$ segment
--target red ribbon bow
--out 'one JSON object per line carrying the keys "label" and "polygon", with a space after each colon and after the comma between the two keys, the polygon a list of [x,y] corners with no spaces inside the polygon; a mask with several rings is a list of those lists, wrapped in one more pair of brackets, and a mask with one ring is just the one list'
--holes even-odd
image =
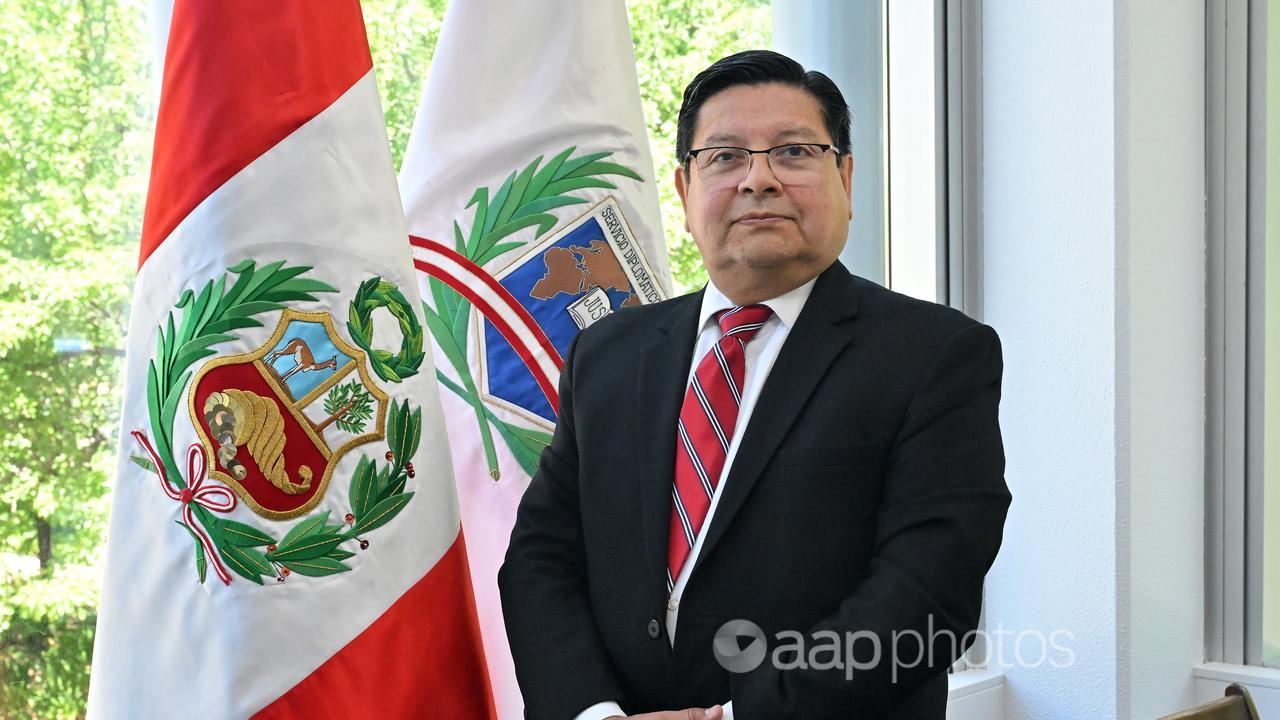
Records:
{"label": "red ribbon bow", "polygon": [[194,520],[191,507],[193,503],[214,512],[226,513],[234,509],[237,503],[236,496],[226,487],[213,485],[203,486],[207,469],[207,456],[202,445],[194,442],[188,449],[187,487],[179,489],[168,479],[164,465],[144,433],[135,430],[131,433],[148,454],[160,477],[162,491],[172,499],[182,503],[182,519],[200,542],[216,573],[223,583],[229,585],[232,579],[231,574],[222,561],[206,530]]}

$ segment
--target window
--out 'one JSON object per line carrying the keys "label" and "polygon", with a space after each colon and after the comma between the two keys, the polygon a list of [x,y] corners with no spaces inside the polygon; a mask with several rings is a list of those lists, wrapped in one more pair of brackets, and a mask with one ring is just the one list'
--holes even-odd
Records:
{"label": "window", "polygon": [[976,294],[977,228],[980,113],[978,35],[981,4],[946,0],[899,0],[876,2],[774,2],[774,47],[809,67],[825,71],[839,85],[852,110],[853,194],[853,217],[847,245],[840,258],[852,272],[912,296],[953,305],[975,316],[979,309]]}
{"label": "window", "polygon": [[1280,184],[1280,0],[1207,4],[1206,73],[1208,224],[1208,260],[1207,376],[1206,634],[1208,659],[1230,663],[1280,667],[1280,193],[1267,187],[1269,178]]}
{"label": "window", "polygon": [[[1265,13],[1265,99],[1258,104],[1264,107],[1264,152],[1255,156],[1266,168],[1263,180],[1263,249],[1257,261],[1262,267],[1264,285],[1260,344],[1262,348],[1262,463],[1264,539],[1263,543],[1262,662],[1267,665],[1280,668],[1280,194],[1275,186],[1280,186],[1280,0],[1270,0]],[[1268,192],[1268,181],[1274,184]]]}

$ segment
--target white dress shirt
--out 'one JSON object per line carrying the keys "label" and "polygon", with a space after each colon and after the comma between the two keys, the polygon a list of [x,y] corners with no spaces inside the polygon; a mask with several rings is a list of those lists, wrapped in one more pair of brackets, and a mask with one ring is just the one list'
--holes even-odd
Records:
{"label": "white dress shirt", "polygon": [[[745,375],[738,417],[720,477],[713,494],[708,511],[691,551],[675,581],[672,594],[667,604],[665,622],[669,642],[674,643],[680,600],[697,560],[744,433],[761,390],[782,347],[811,293],[816,278],[782,295],[759,303],[770,308],[774,313],[745,348]],[[722,337],[722,331],[715,317],[716,313],[736,306],[712,282],[707,283],[699,315],[699,329],[687,384],[702,359]],[[597,720],[625,715],[616,701],[595,704],[576,716],[575,720]],[[724,705],[724,720],[733,720],[732,705],[731,701]],[[679,710],[684,708],[664,708],[664,710]]]}

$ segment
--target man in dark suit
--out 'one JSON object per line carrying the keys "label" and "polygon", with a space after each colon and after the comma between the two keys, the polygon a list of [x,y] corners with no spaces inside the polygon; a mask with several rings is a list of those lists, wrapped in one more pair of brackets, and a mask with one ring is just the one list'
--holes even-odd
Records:
{"label": "man in dark suit", "polygon": [[[908,298],[851,274],[837,261],[850,219],[849,111],[833,82],[776,53],[755,51],[722,59],[695,78],[686,91],[678,128],[676,185],[711,281],[703,292],[644,307],[622,310],[583,331],[566,356],[561,382],[559,424],[521,505],[499,580],[508,635],[529,718],[594,720],[630,712],[649,718],[877,718],[941,720],[945,713],[948,668],[970,642],[980,613],[983,579],[998,550],[1009,501],[997,414],[1003,361],[995,331],[949,308]],[[743,650],[737,636],[756,640]]]}

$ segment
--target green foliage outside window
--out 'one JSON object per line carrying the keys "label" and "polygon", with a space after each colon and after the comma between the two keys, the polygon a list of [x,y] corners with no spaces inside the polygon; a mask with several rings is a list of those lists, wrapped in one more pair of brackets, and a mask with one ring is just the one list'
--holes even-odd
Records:
{"label": "green foliage outside window", "polygon": [[[147,0],[0,0],[0,319],[0,570],[0,718],[74,718],[84,714],[108,509],[118,443],[122,361],[152,139],[157,82],[147,61],[152,47]],[[671,262],[679,292],[695,288],[705,281],[671,184],[676,113],[685,82],[714,59],[740,49],[768,46],[771,25],[768,0],[629,0],[628,5]],[[363,6],[395,161],[402,159],[447,0],[364,0]],[[352,406],[339,419],[354,428],[361,414]],[[334,413],[354,400],[343,396]]]}

